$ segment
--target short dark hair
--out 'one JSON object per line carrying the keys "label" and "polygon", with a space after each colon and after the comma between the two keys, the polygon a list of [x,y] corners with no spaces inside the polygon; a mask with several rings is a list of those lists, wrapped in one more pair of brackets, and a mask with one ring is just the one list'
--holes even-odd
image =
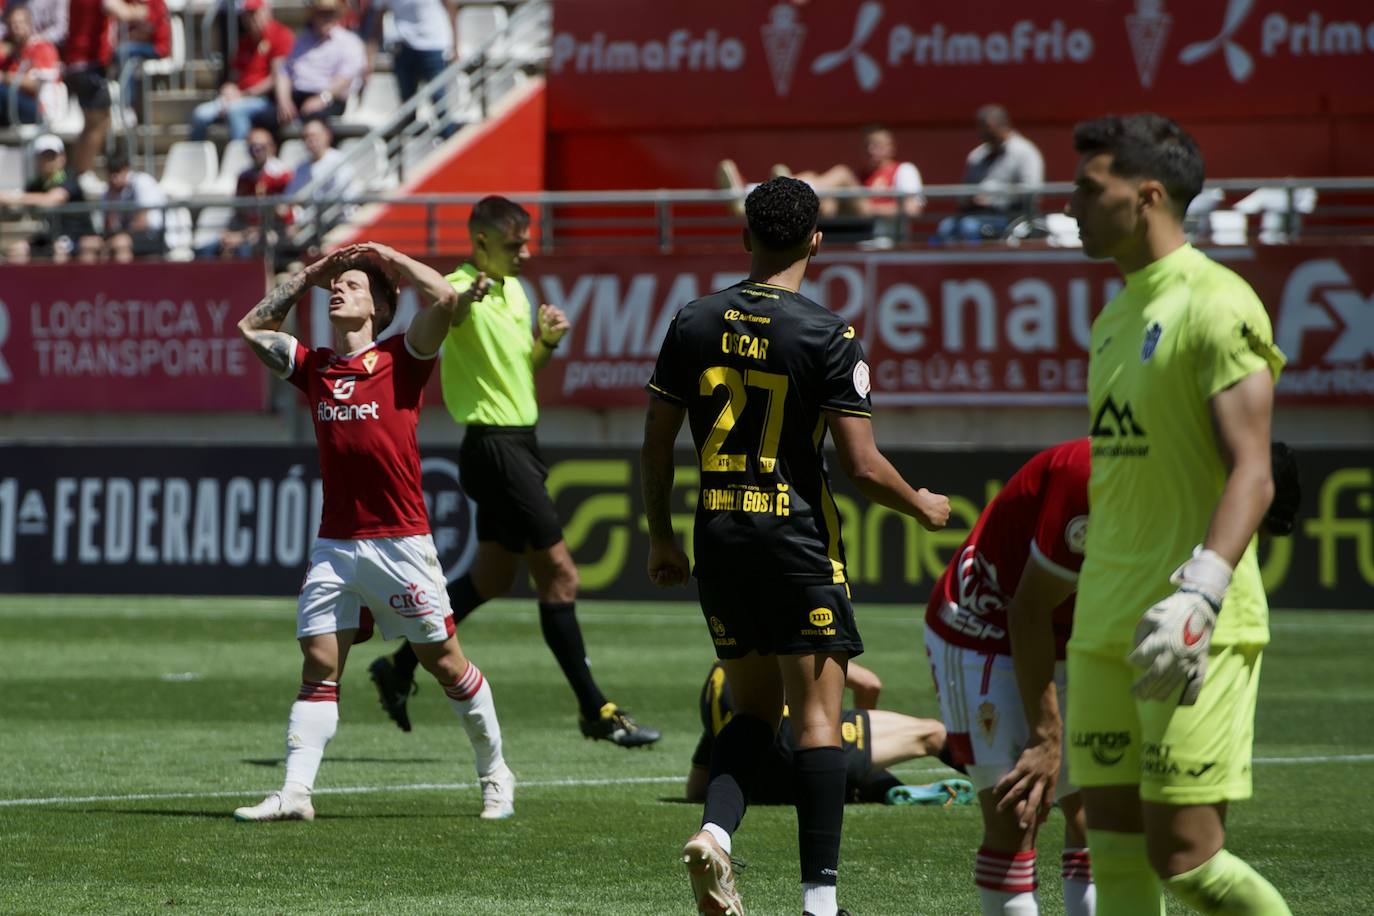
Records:
{"label": "short dark hair", "polygon": [[776,252],[791,251],[809,242],[816,227],[819,210],[819,201],[813,189],[805,182],[794,178],[778,176],[758,185],[747,197],[745,208],[748,227],[753,239],[765,250]]}
{"label": "short dark hair", "polygon": [[1190,203],[1202,190],[1205,168],[1202,154],[1195,140],[1173,120],[1153,112],[1125,116],[1111,115],[1078,124],[1074,132],[1075,149],[1080,155],[1112,154],[1111,172],[1120,177],[1157,179],[1164,187],[1177,214],[1182,217]]}
{"label": "short dark hair", "polygon": [[374,306],[373,328],[374,338],[379,337],[395,318],[398,301],[398,290],[395,283],[380,266],[370,263],[363,263],[350,268],[361,271],[369,277],[369,288]]}
{"label": "short dark hair", "polygon": [[468,221],[470,234],[475,235],[483,229],[518,230],[525,230],[530,225],[530,214],[523,207],[508,199],[497,195],[490,195],[481,199],[474,205]]}
{"label": "short dark hair", "polygon": [[127,155],[120,153],[115,153],[108,158],[107,165],[107,174],[111,175],[129,168],[131,163]]}

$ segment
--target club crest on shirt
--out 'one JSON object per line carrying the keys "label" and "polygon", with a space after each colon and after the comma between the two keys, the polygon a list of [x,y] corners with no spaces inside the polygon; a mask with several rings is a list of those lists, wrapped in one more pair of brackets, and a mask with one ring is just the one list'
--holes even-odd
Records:
{"label": "club crest on shirt", "polygon": [[370,374],[373,370],[379,359],[379,355],[375,349],[365,354],[362,360],[363,365],[366,371]]}
{"label": "club crest on shirt", "polygon": [[999,716],[995,705],[990,702],[984,702],[977,708],[977,720],[988,742],[991,743],[996,730]]}
{"label": "club crest on shirt", "polygon": [[1146,330],[1141,352],[1141,361],[1144,362],[1148,361],[1155,351],[1162,333],[1162,326],[1157,322],[1152,322]]}

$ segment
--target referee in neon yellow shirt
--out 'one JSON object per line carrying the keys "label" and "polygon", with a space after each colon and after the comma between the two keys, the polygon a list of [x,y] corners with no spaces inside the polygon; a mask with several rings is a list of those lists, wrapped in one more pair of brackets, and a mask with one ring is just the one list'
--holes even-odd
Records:
{"label": "referee in neon yellow shirt", "polygon": [[[465,493],[477,503],[478,550],[471,570],[448,589],[456,624],[484,602],[509,592],[522,559],[527,563],[536,587],[542,633],[577,698],[582,734],[630,748],[658,741],[660,732],[639,723],[602,693],[592,676],[575,610],[578,575],[545,483],[548,472],[534,433],[538,412],[533,374],[546,366],[570,326],[562,309],[546,304],[539,306],[536,329],[531,327],[531,306],[518,276],[529,257],[530,217],[526,210],[508,199],[491,195],[476,203],[469,220],[474,256],[446,278],[461,293],[478,282],[489,286],[467,313],[457,312],[443,347],[440,367],[444,402],[454,420],[466,427],[460,454],[460,474]],[[410,726],[406,703],[412,688],[415,658],[405,646],[395,656],[376,659],[370,670],[387,711],[405,731]]]}
{"label": "referee in neon yellow shirt", "polygon": [[1251,758],[1261,656],[1268,639],[1267,604],[1256,557],[1255,533],[1273,498],[1270,441],[1273,389],[1283,363],[1264,308],[1246,281],[1188,245],[1181,225],[1187,206],[1203,186],[1203,159],[1194,139],[1166,117],[1144,113],[1078,124],[1074,144],[1081,157],[1068,213],[1077,219],[1085,254],[1116,261],[1126,286],[1105,308],[1092,327],[1088,381],[1092,449],[1089,491],[1091,517],[1067,662],[1070,775],[1083,791],[1099,916],[1158,916],[1164,912],[1162,886],[1201,914],[1289,914],[1285,901],[1267,879],[1224,848],[1226,804],[1251,796]]}

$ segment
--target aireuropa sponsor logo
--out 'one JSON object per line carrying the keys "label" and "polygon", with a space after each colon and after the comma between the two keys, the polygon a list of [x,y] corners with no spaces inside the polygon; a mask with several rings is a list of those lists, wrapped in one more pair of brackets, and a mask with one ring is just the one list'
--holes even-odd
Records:
{"label": "aireuropa sponsor logo", "polygon": [[557,34],[551,45],[550,68],[554,74],[569,72],[580,74],[633,73],[732,72],[742,69],[747,56],[744,42],[735,35],[723,35],[714,27],[698,34],[689,29],[681,28],[673,30],[661,39],[618,39],[598,30],[585,39],[567,31]]}
{"label": "aireuropa sponsor logo", "polygon": [[887,72],[910,67],[972,67],[1026,64],[1085,64],[1093,59],[1096,48],[1091,32],[1056,18],[1042,25],[1031,19],[1019,19],[1001,28],[994,27],[971,30],[956,30],[941,22],[919,27],[900,21],[884,26],[885,4],[870,0],[859,5],[850,39],[843,47],[820,54],[812,61],[811,72],[822,75],[849,65],[862,92],[876,91]]}
{"label": "aireuropa sponsor logo", "polygon": [[[1374,20],[1328,20],[1318,10],[1310,10],[1306,15],[1292,18],[1280,11],[1271,11],[1264,15],[1259,28],[1259,55],[1266,58],[1285,56],[1304,59],[1374,54]],[[1193,65],[1221,53],[1230,77],[1237,83],[1246,83],[1256,70],[1254,49],[1244,45],[1238,35],[1254,10],[1256,0],[1229,0],[1217,33],[1209,39],[1188,44],[1180,51],[1178,61],[1185,65]]]}
{"label": "aireuropa sponsor logo", "polygon": [[1131,742],[1129,731],[1085,731],[1072,733],[1071,739],[1074,747],[1088,749],[1096,763],[1105,766],[1111,766],[1121,762]]}
{"label": "aireuropa sponsor logo", "polygon": [[1276,343],[1292,364],[1299,364],[1309,368],[1285,370],[1279,381],[1280,391],[1291,394],[1374,395],[1374,291],[1369,296],[1359,289],[1337,259],[1318,259],[1303,263],[1289,275],[1281,297],[1277,326]]}

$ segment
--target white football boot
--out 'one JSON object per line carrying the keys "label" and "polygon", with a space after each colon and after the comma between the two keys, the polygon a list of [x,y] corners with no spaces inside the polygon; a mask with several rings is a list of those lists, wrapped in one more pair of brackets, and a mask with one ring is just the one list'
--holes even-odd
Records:
{"label": "white football boot", "polygon": [[482,819],[495,820],[508,818],[514,815],[514,799],[516,780],[515,774],[503,763],[499,769],[492,774],[480,778],[483,803],[483,808],[480,815]]}
{"label": "white football boot", "polygon": [[258,805],[241,807],[235,810],[233,816],[237,821],[246,822],[289,820],[313,821],[316,813],[309,798],[287,800],[282,792],[272,792]]}

